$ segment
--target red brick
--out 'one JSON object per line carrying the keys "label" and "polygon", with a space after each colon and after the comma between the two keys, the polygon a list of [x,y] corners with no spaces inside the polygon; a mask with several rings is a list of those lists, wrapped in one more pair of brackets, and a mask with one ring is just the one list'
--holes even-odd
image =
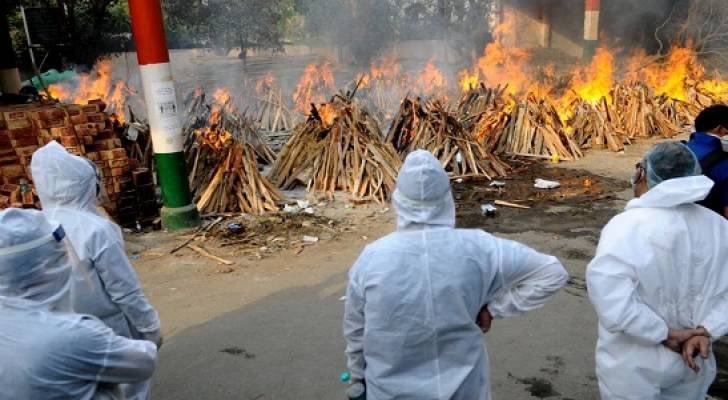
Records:
{"label": "red brick", "polygon": [[74,147],[78,146],[78,141],[77,137],[74,135],[72,136],[61,136],[60,139],[61,144],[65,147]]}

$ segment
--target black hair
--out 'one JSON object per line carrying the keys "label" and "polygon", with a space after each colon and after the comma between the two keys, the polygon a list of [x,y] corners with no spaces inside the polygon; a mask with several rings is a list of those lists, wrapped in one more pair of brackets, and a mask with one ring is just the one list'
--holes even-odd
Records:
{"label": "black hair", "polygon": [[706,108],[698,114],[695,120],[695,128],[697,132],[708,132],[720,126],[722,126],[728,129],[728,105],[718,104]]}

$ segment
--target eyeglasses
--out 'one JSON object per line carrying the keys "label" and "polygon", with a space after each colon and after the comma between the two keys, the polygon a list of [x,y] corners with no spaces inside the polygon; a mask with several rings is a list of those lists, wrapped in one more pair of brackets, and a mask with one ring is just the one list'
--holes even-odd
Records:
{"label": "eyeglasses", "polygon": [[635,164],[635,173],[633,177],[631,179],[631,184],[634,185],[640,180],[644,172],[645,171],[642,163],[640,162],[639,162]]}

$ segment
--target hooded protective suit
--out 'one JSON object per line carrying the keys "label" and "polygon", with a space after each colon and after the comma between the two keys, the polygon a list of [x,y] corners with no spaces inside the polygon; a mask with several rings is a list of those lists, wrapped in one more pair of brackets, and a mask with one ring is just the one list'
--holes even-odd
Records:
{"label": "hooded protective suit", "polygon": [[[126,256],[122,234],[118,226],[101,215],[96,208],[97,186],[96,169],[90,161],[70,154],[56,142],[51,142],[34,153],[31,164],[31,170],[37,193],[48,219],[59,221],[64,227],[83,266],[92,272],[87,274],[74,269],[71,286],[72,305],[75,312],[96,316],[119,335],[130,338],[156,340],[160,335],[160,322],[157,314],[144,295],[134,269]],[[128,399],[143,399],[149,396],[149,383],[125,389]]]}
{"label": "hooded protective suit", "polygon": [[117,384],[141,381],[150,378],[155,367],[157,352],[153,343],[126,339],[115,334],[95,317],[71,313],[69,296],[72,268],[68,248],[65,244],[63,229],[48,222],[40,211],[10,209],[0,213],[0,361],[0,398],[9,399],[78,400],[123,398]]}
{"label": "hooded protective suit", "polygon": [[624,212],[613,218],[603,230],[595,259],[588,265],[587,278],[590,298],[599,316],[599,335],[596,352],[597,372],[602,399],[667,400],[703,400],[716,372],[714,357],[699,360],[701,371],[697,374],[686,366],[681,356],[661,344],[667,338],[668,328],[687,329],[703,326],[716,338],[728,332],[728,248],[724,245],[728,234],[728,222],[715,213],[692,203],[704,199],[714,184],[703,175],[665,180],[642,196],[629,202]]}
{"label": "hooded protective suit", "polygon": [[408,156],[399,174],[394,202],[398,216],[398,230],[366,247],[351,270],[345,309],[344,329],[347,345],[348,368],[353,379],[366,379],[367,398],[371,400],[396,399],[458,399],[467,400],[490,399],[489,366],[483,335],[476,323],[477,314],[486,303],[494,317],[512,316],[540,307],[566,283],[567,274],[557,259],[537,252],[516,242],[496,238],[480,230],[455,230],[455,207],[448,178],[438,161],[427,151],[415,151]]}

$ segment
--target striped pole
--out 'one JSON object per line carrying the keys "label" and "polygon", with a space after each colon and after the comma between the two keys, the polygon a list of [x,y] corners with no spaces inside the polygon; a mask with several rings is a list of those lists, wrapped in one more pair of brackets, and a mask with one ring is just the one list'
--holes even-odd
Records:
{"label": "striped pole", "polygon": [[589,61],[592,59],[598,46],[599,21],[600,7],[600,0],[585,0],[584,38],[583,51],[583,56],[584,60]]}
{"label": "striped pole", "polygon": [[161,211],[162,223],[166,229],[174,230],[188,228],[199,225],[199,214],[190,193],[183,150],[184,138],[182,133],[180,109],[170,65],[164,30],[161,5],[159,0],[128,0],[134,41],[136,48],[149,124],[151,132],[155,160],[160,185],[162,190],[164,206]]}
{"label": "striped pole", "polygon": [[21,88],[21,82],[19,73],[16,62],[16,56],[10,35],[8,20],[8,11],[4,1],[0,3],[0,92],[5,93],[18,93]]}

